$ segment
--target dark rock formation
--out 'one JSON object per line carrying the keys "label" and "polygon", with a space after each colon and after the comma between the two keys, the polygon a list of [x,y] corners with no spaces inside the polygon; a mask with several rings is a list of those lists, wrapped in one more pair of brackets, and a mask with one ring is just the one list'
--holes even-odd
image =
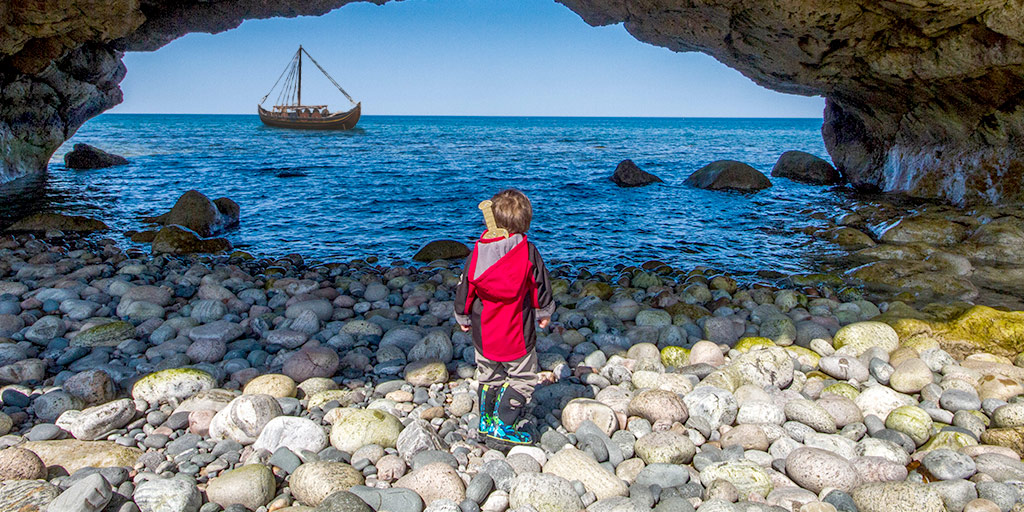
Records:
{"label": "dark rock formation", "polygon": [[834,167],[826,161],[814,155],[800,151],[787,151],[781,155],[772,169],[771,176],[787,178],[796,181],[816,185],[833,185],[841,182],[842,178]]}
{"label": "dark rock formation", "polygon": [[97,169],[128,164],[128,160],[120,156],[109,153],[87,144],[79,143],[74,145],[73,151],[67,153],[64,158],[65,164],[68,168],[77,169]]}
{"label": "dark rock formation", "polygon": [[183,194],[168,213],[159,216],[143,218],[144,222],[168,225],[178,225],[189,229],[204,237],[208,237],[222,232],[238,224],[240,209],[237,203],[228,198],[219,198],[213,201],[198,191],[190,190]]}
{"label": "dark rock formation", "polygon": [[755,192],[772,186],[771,182],[760,172],[745,163],[729,160],[719,160],[711,163],[694,172],[685,180],[685,184],[699,188],[713,190],[733,190],[745,192]]}
{"label": "dark rock formation", "polygon": [[619,163],[610,179],[620,187],[636,187],[663,182],[660,178],[639,168],[632,160],[626,159]]}
{"label": "dark rock formation", "polygon": [[177,225],[170,225],[161,229],[156,235],[152,242],[152,254],[168,253],[173,254],[216,253],[230,250],[232,246],[230,242],[223,238],[202,238],[195,232]]}
{"label": "dark rock formation", "polygon": [[76,216],[53,213],[37,213],[21,219],[8,228],[8,231],[42,231],[57,230],[69,232],[89,232],[100,231],[109,229],[107,225],[101,221],[83,216]]}
{"label": "dark rock formation", "polygon": [[[782,92],[827,97],[823,137],[837,168],[855,187],[960,201],[1024,201],[1024,3],[990,0],[951,2],[864,2],[840,0],[825,3],[800,0],[638,0],[558,0],[594,26],[621,23],[637,39],[677,51],[701,51],[734,68],[761,85]],[[0,181],[43,171],[50,154],[86,120],[120,101],[121,50],[153,50],[189,32],[218,32],[236,27],[245,19],[322,14],[351,0],[216,0],[142,0],[138,2],[95,0],[85,8],[72,0],[13,2],[0,15],[5,27],[0,49]]]}
{"label": "dark rock formation", "polygon": [[452,240],[435,240],[427,244],[416,253],[413,257],[414,261],[428,262],[440,259],[462,259],[469,255],[471,251],[466,245],[460,242]]}

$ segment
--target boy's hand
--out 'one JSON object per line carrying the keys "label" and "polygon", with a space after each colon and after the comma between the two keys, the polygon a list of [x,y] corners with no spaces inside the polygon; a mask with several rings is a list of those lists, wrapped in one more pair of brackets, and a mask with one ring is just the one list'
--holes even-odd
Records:
{"label": "boy's hand", "polygon": [[545,317],[538,320],[538,324],[541,329],[546,329],[550,322],[550,317]]}
{"label": "boy's hand", "polygon": [[471,326],[469,325],[465,325],[459,324],[460,329],[464,332],[468,332],[471,330]]}

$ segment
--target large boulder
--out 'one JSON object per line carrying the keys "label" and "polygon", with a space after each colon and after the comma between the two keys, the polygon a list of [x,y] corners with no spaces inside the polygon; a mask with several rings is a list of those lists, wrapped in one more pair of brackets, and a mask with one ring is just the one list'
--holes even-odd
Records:
{"label": "large boulder", "polygon": [[143,218],[144,222],[168,225],[178,225],[189,229],[204,237],[210,237],[238,224],[239,220],[239,207],[235,202],[227,198],[219,198],[213,201],[198,191],[189,190],[180,197],[169,212],[159,216]]}
{"label": "large boulder", "polygon": [[464,258],[470,254],[470,249],[464,244],[460,242],[452,240],[436,240],[430,242],[420,249],[413,257],[414,261],[428,262],[440,259],[460,259]]}
{"label": "large boulder", "polygon": [[827,161],[809,153],[794,150],[785,152],[781,155],[772,169],[771,176],[791,179],[791,180],[814,185],[833,185],[841,182],[842,178],[838,171]]}
{"label": "large boulder", "polygon": [[65,154],[64,159],[65,164],[68,168],[75,169],[97,169],[129,164],[128,160],[120,156],[106,152],[88,144],[78,143],[74,145],[73,150]]}
{"label": "large boulder", "polygon": [[610,179],[620,187],[636,187],[648,185],[654,183],[660,183],[664,181],[656,176],[641,169],[630,159],[626,159],[619,163]]}
{"label": "large boulder", "polygon": [[107,225],[101,221],[83,216],[66,215],[55,213],[36,213],[23,218],[17,221],[6,230],[11,231],[42,231],[57,230],[69,232],[89,232],[100,231],[109,229]]}
{"label": "large boulder", "polygon": [[176,254],[216,253],[230,250],[232,246],[230,242],[223,238],[202,238],[194,231],[175,225],[171,225],[160,229],[152,243],[152,253],[157,254],[167,253]]}
{"label": "large boulder", "polygon": [[686,179],[684,183],[693,187],[711,190],[732,190],[744,192],[754,192],[771,187],[771,182],[763,174],[747,164],[731,160],[719,160],[711,163],[696,171]]}

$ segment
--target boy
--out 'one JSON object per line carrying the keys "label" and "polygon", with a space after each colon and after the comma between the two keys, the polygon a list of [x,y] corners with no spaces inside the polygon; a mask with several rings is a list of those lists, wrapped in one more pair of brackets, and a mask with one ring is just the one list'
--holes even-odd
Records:
{"label": "boy", "polygon": [[534,326],[535,318],[542,329],[547,327],[554,309],[548,273],[535,246],[525,238],[532,218],[532,207],[527,197],[517,189],[506,189],[491,198],[494,222],[497,228],[506,230],[509,237],[483,238],[493,234],[485,232],[466,261],[464,272],[455,296],[455,317],[463,331],[472,331],[480,382],[480,434],[512,444],[532,444],[531,434],[516,429],[516,423],[537,382],[538,361],[535,349],[536,335]]}

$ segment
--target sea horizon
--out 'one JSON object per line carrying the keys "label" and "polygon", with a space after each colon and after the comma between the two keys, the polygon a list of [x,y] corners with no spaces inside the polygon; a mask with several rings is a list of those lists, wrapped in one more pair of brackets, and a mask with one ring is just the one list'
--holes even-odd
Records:
{"label": "sea horizon", "polygon": [[[823,117],[777,116],[757,117],[723,116],[605,116],[569,115],[488,115],[466,114],[364,114],[360,118],[393,117],[424,118],[496,118],[519,119],[624,119],[703,120],[816,120],[823,121]],[[199,113],[195,112],[179,113],[147,112],[106,112],[96,117],[119,115],[171,115],[194,116],[246,116],[259,118],[257,113]]]}

